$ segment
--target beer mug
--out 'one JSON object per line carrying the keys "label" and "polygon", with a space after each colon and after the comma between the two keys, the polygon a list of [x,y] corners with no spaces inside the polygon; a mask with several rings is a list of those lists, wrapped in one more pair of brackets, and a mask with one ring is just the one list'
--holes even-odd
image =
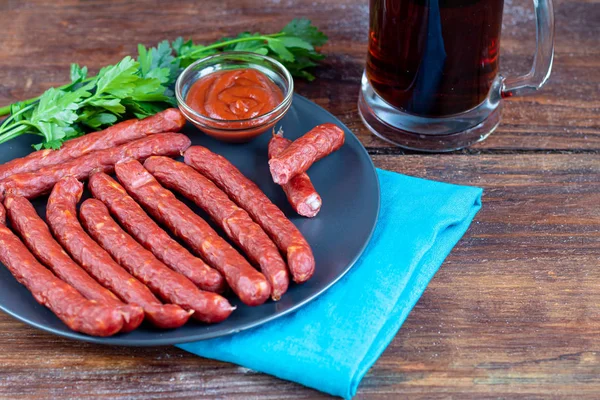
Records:
{"label": "beer mug", "polygon": [[550,75],[553,60],[554,20],[552,0],[533,0],[536,17],[536,49],[532,69],[526,75],[518,77],[503,77],[498,71],[499,48],[504,0],[370,0],[370,21],[368,54],[366,68],[362,78],[358,104],[359,113],[367,127],[375,134],[385,140],[401,147],[423,151],[450,151],[469,146],[486,138],[499,125],[503,98],[530,93],[542,87]]}

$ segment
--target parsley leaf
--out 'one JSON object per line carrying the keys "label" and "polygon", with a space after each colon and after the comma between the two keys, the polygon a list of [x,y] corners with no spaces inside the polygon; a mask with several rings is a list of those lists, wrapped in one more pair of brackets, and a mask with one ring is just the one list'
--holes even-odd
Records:
{"label": "parsley leaf", "polygon": [[184,41],[183,37],[177,37],[171,44],[176,56],[179,57],[183,56],[191,51],[191,50],[194,46],[192,40]]}
{"label": "parsley leaf", "polygon": [[94,129],[98,129],[103,126],[113,125],[117,121],[117,117],[114,114],[102,112],[98,112],[92,115],[91,115],[84,120],[84,124]]}
{"label": "parsley leaf", "polygon": [[276,53],[276,55],[284,61],[294,61],[294,56],[287,48],[283,42],[276,38],[274,39],[268,39],[268,45],[271,50]]}
{"label": "parsley leaf", "polygon": [[83,68],[81,67],[77,64],[73,63],[74,64],[71,64],[70,74],[71,82],[73,83],[77,83],[81,82],[86,79],[88,70],[85,66]]}
{"label": "parsley leaf", "polygon": [[277,39],[282,42],[287,48],[300,48],[311,51],[315,49],[314,48],[312,44],[303,39],[299,37],[288,36],[284,36]]}
{"label": "parsley leaf", "polygon": [[142,77],[151,78],[157,78],[163,84],[170,84],[174,83],[179,73],[180,65],[178,59],[173,56],[173,49],[167,40],[159,43],[157,47],[147,49],[142,45],[138,43],[138,61],[140,65],[140,73]]}
{"label": "parsley leaf", "polygon": [[309,43],[313,46],[321,46],[325,44],[328,38],[324,33],[318,30],[318,28],[311,24],[310,20],[302,18],[303,19],[294,19],[287,25],[283,28],[282,32],[290,36],[297,37],[304,40]]}
{"label": "parsley leaf", "polygon": [[95,95],[106,93],[110,94],[116,97],[126,97],[132,92],[135,86],[135,81],[140,78],[137,76],[139,64],[129,56],[127,56],[116,65],[102,68],[99,73],[97,82]]}

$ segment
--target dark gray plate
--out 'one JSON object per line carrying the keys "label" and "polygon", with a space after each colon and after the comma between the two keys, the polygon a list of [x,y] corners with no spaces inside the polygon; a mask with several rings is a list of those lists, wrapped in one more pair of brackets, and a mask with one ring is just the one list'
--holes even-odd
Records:
{"label": "dark gray plate", "polygon": [[[315,164],[308,172],[323,201],[323,207],[317,217],[310,219],[300,217],[291,209],[281,189],[273,183],[268,170],[267,157],[267,145],[270,135],[266,134],[247,144],[227,144],[211,139],[190,125],[184,130],[194,144],[205,146],[228,159],[259,186],[284,212],[297,226],[313,248],[316,261],[316,271],[311,280],[301,285],[291,284],[289,291],[277,302],[270,301],[258,307],[247,307],[231,296],[231,302],[238,307],[228,320],[216,325],[206,325],[193,321],[178,329],[166,331],[154,329],[145,324],[136,331],[107,338],[97,338],[74,332],[68,328],[46,308],[38,304],[27,290],[15,280],[7,269],[0,266],[0,309],[18,319],[43,330],[67,337],[90,342],[117,345],[143,346],[176,344],[224,336],[257,326],[293,311],[312,300],[329,288],[349,270],[364,250],[374,230],[379,208],[379,185],[375,169],[369,156],[363,146],[350,130],[344,127],[347,136],[345,145],[338,151]],[[328,112],[303,97],[295,95],[292,107],[281,122],[286,137],[294,140],[318,124],[330,122],[343,126],[341,122]],[[20,137],[0,146],[0,163],[28,154],[31,150],[30,144],[38,138]],[[35,199],[34,204],[40,215],[45,216],[46,198]],[[200,210],[194,208],[200,215],[205,216]]]}

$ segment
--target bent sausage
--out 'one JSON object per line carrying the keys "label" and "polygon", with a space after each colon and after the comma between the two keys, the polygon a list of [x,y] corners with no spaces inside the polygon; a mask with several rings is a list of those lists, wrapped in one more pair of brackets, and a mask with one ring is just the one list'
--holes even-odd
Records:
{"label": "bent sausage", "polygon": [[219,293],[225,290],[226,284],[221,274],[204,263],[201,259],[194,256],[176,241],[153,221],[140,206],[127,193],[124,188],[113,179],[104,173],[96,173],[91,176],[89,181],[88,186],[94,197],[102,201],[109,209],[111,213],[128,232],[141,244],[165,264],[175,271],[181,273],[201,289]]}
{"label": "bent sausage", "polygon": [[[289,182],[281,186],[289,202],[298,214],[307,217],[313,217],[317,215],[321,207],[322,203],[321,198],[315,189],[309,177],[305,172],[292,177]],[[268,157],[271,159],[278,155],[288,147],[293,142],[285,138],[280,134],[274,134],[271,139],[268,146]]]}
{"label": "bent sausage", "polygon": [[148,288],[128,273],[120,266],[95,242],[85,232],[76,217],[76,204],[80,200],[83,190],[83,184],[73,177],[66,177],[57,182],[49,198],[46,217],[49,225],[56,238],[78,263],[93,277],[101,284],[118,296],[128,304],[137,304],[143,308],[147,318],[155,325],[162,328],[174,328],[184,325],[190,314],[178,306],[170,304],[164,305],[152,294]]}
{"label": "bent sausage", "polygon": [[80,215],[84,226],[89,233],[117,262],[145,284],[157,295],[165,301],[178,305],[187,310],[195,311],[192,317],[207,323],[216,323],[225,320],[234,309],[225,298],[217,294],[200,290],[189,280],[182,275],[170,269],[156,258],[152,253],[145,249],[126,233],[119,226],[110,216],[109,211],[103,203],[96,199],[88,199],[81,204]]}
{"label": "bent sausage", "polygon": [[134,330],[141,324],[144,318],[143,310],[139,306],[126,305],[119,300],[114,294],[100,285],[69,257],[63,249],[52,236],[47,225],[38,215],[31,203],[23,197],[8,196],[5,200],[5,204],[12,227],[21,237],[23,241],[32,253],[59,278],[74,288],[86,298],[90,300],[94,300],[103,305],[111,306],[121,311],[125,322],[122,331],[127,332]]}
{"label": "bent sausage", "polygon": [[135,159],[115,165],[115,170],[118,178],[128,192],[159,221],[165,225],[177,236],[183,240],[195,251],[202,256],[207,263],[222,273],[229,285],[243,303],[252,306],[264,303],[270,295],[271,289],[265,277],[251,266],[245,259],[213,230],[206,222],[183,203],[176,198],[173,193],[162,187],[146,169]]}
{"label": "bent sausage", "polygon": [[296,140],[286,149],[277,156],[273,158],[269,161],[270,171],[272,175],[274,182],[281,185],[288,183],[291,178],[308,170],[313,163],[319,160],[342,147],[345,139],[344,131],[336,125],[329,123],[317,126],[301,137]]}
{"label": "bent sausage", "polygon": [[152,134],[164,132],[177,132],[185,125],[185,119],[178,109],[171,108],[141,120],[133,119],[127,120],[101,131],[91,133],[66,141],[59,150],[46,149],[34,152],[25,157],[12,160],[0,166],[0,181],[14,174],[35,171],[52,165],[61,164],[71,159],[82,156],[93,151],[108,149]]}
{"label": "bent sausage", "polygon": [[314,272],[315,264],[314,258],[311,248],[295,225],[289,220],[277,206],[272,203],[256,184],[244,176],[239,170],[223,157],[201,146],[194,146],[185,151],[185,163],[189,165],[211,180],[233,199],[238,205],[246,210],[250,215],[269,235],[282,252],[286,254],[288,265],[294,281],[298,283],[304,282],[310,278]]}
{"label": "bent sausage", "polygon": [[152,155],[159,155],[176,156],[189,147],[190,141],[188,137],[182,134],[170,133],[152,135],[114,148],[94,152],[59,165],[42,168],[38,171],[16,174],[0,182],[0,195],[11,194],[23,196],[31,199],[50,192],[58,180],[65,176],[73,176],[79,180],[87,180],[92,171],[101,171],[109,173],[114,170],[114,164],[120,161],[133,158],[143,160]]}
{"label": "bent sausage", "polygon": [[[47,307],[72,330],[95,336],[100,336],[104,337],[113,335],[121,330],[123,325],[123,314],[117,309],[110,306],[105,306],[86,299],[73,288],[55,276],[37,261],[20,240],[2,223],[0,226],[0,262],[6,266],[14,277],[30,291],[38,303]],[[0,204],[0,217],[5,215],[4,207]],[[3,223],[6,220],[1,218]]]}
{"label": "bent sausage", "polygon": [[226,233],[249,257],[252,261],[258,265],[270,284],[272,289],[271,297],[275,300],[279,300],[282,294],[286,292],[289,284],[289,278],[286,265],[281,256],[278,249],[262,228],[253,221],[247,212],[237,206],[228,196],[205,177],[187,165],[166,157],[149,157],[143,165],[164,187],[178,191],[208,213],[209,215]]}

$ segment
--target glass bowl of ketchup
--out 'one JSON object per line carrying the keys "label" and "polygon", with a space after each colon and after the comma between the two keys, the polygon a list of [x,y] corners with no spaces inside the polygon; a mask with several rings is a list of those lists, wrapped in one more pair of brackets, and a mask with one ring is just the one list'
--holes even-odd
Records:
{"label": "glass bowl of ketchup", "polygon": [[227,142],[245,142],[273,128],[289,109],[292,103],[293,87],[293,80],[290,73],[281,63],[267,56],[248,52],[223,52],[196,61],[184,70],[176,82],[175,91],[180,110],[188,120],[208,135]]}

